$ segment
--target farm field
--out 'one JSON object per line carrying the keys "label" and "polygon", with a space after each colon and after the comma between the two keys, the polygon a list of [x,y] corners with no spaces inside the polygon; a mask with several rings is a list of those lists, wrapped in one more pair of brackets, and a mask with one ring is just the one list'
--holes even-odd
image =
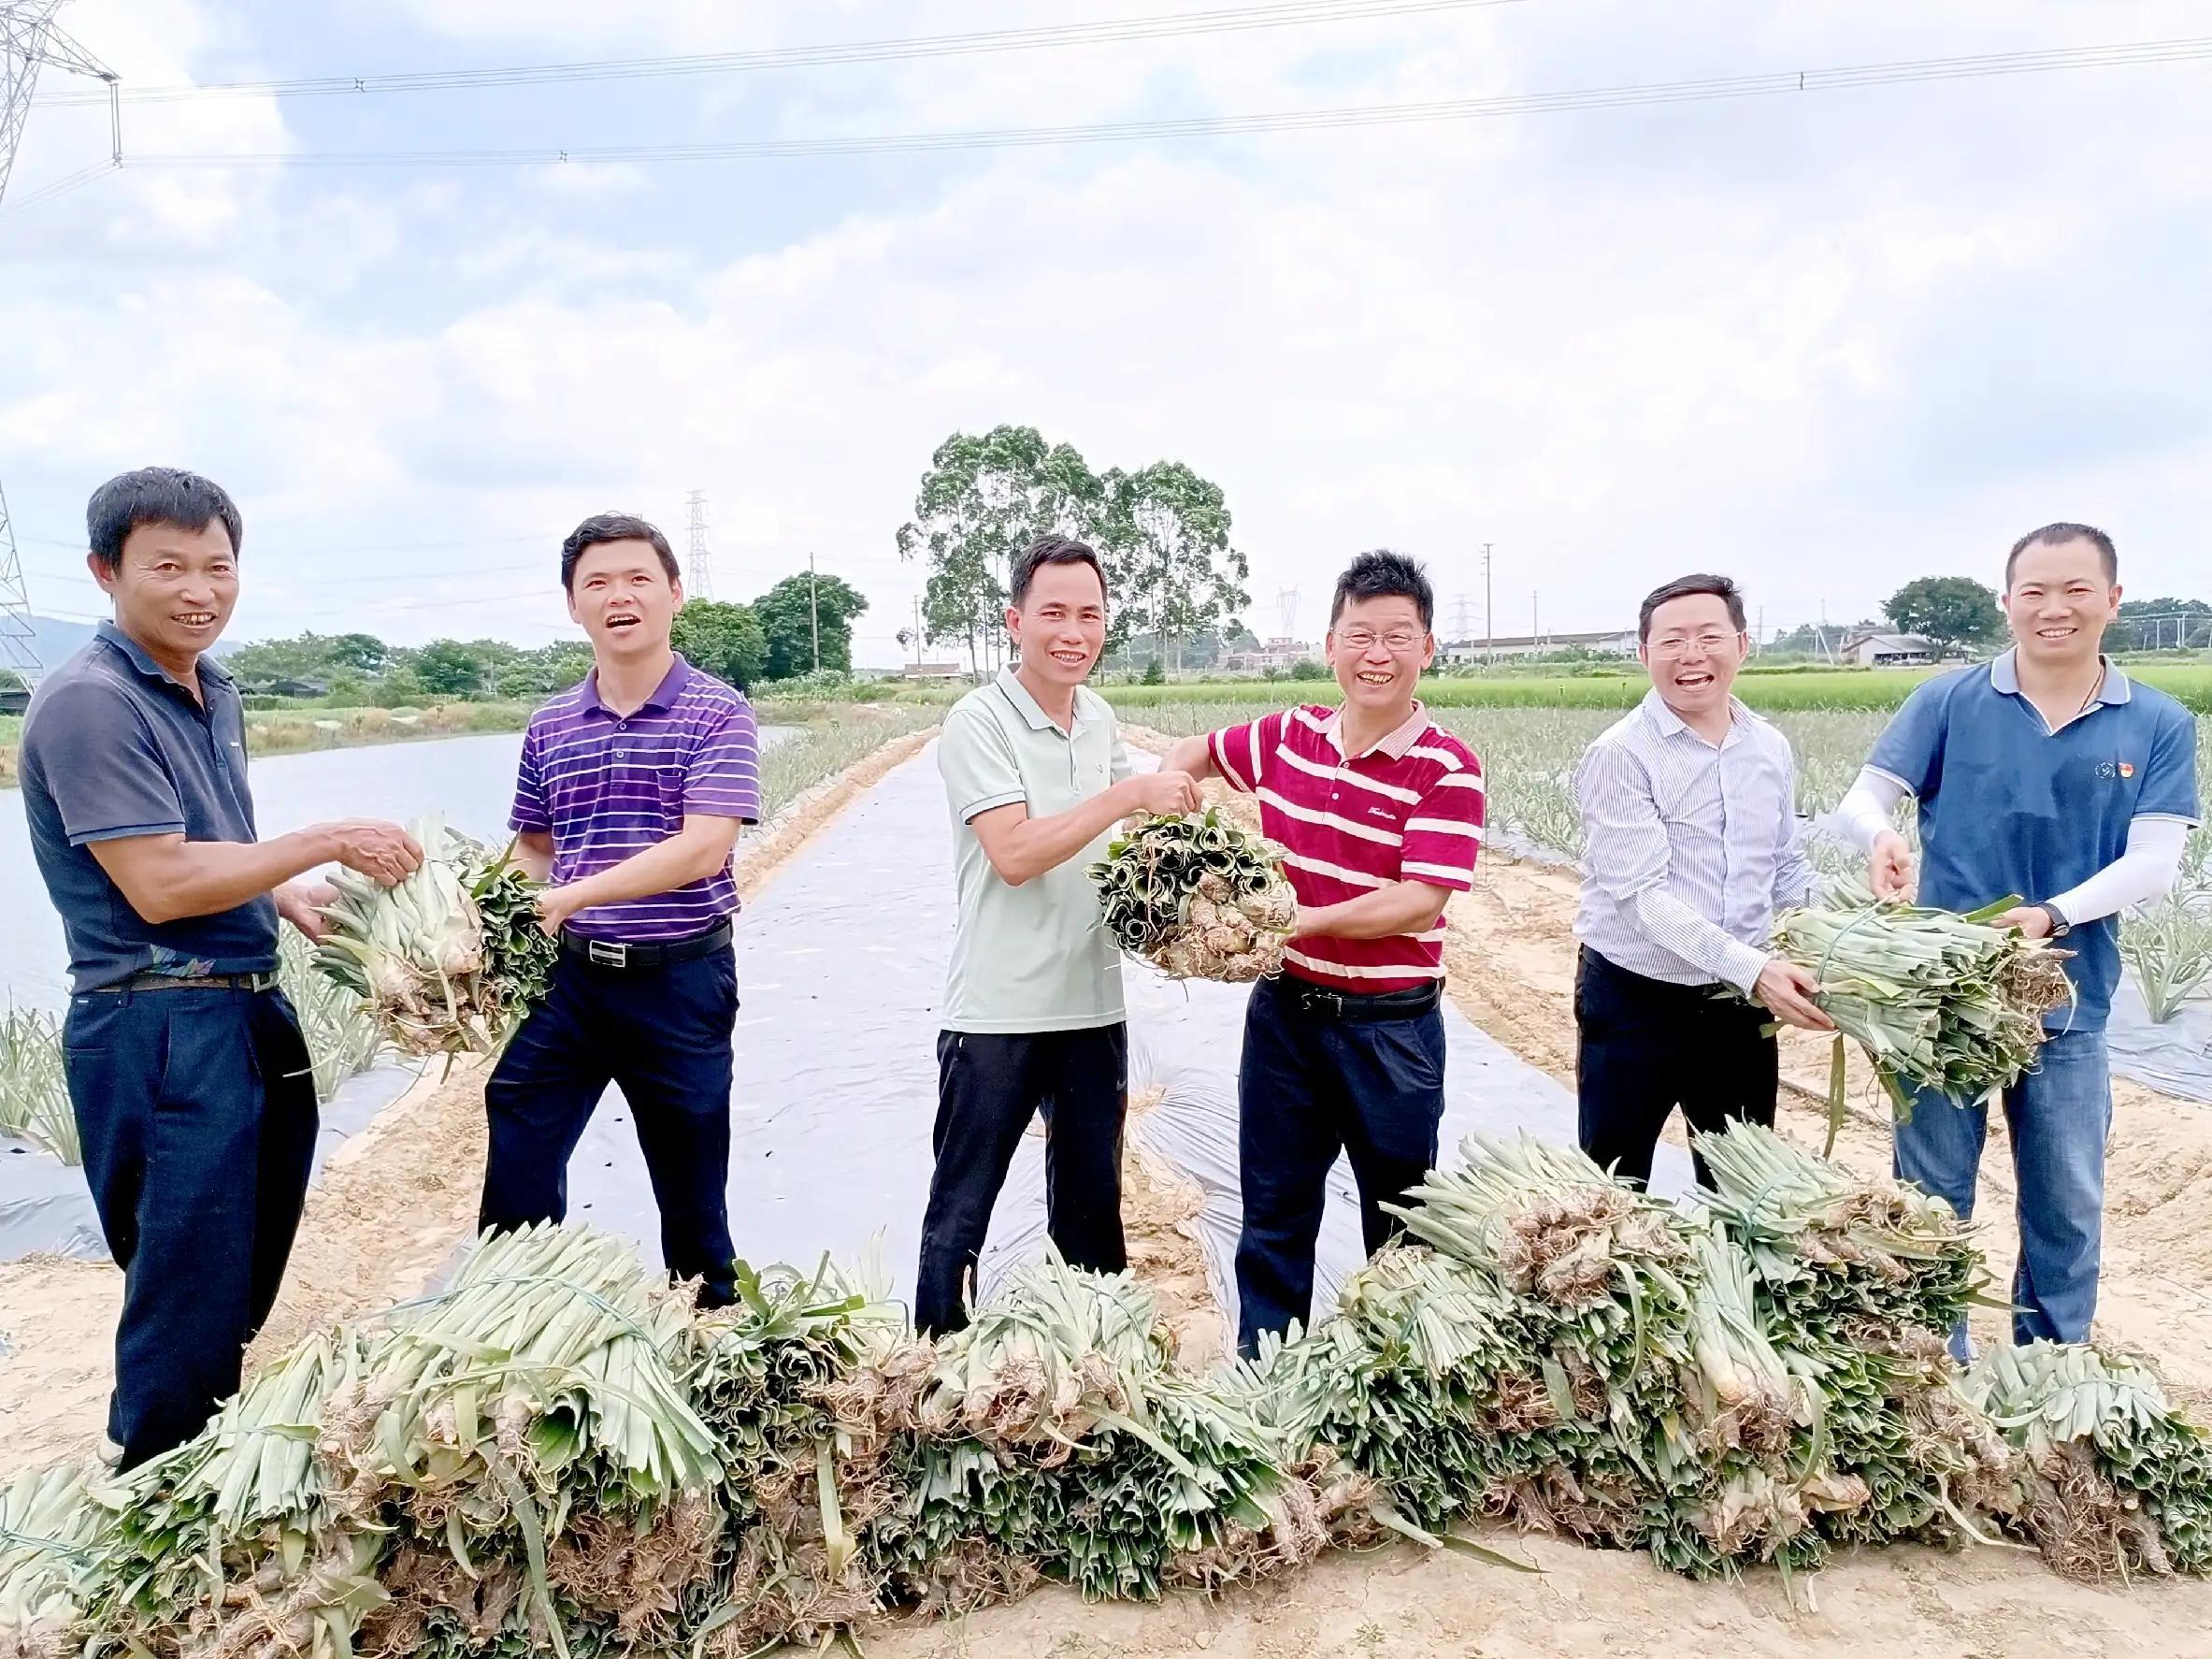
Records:
{"label": "farm field", "polygon": [[[1487,1540],[1542,1569],[1536,1576],[1402,1547],[1329,1558],[1298,1578],[1211,1599],[1181,1594],[1156,1606],[1087,1606],[1057,1588],[949,1623],[923,1619],[868,1636],[865,1651],[899,1659],[1156,1659],[1204,1652],[1263,1659],[1447,1654],[1515,1656],[1677,1652],[1691,1631],[1734,1652],[1782,1659],[1934,1654],[1975,1659],[2047,1652],[2055,1632],[2077,1652],[2202,1653],[2212,1590],[2200,1584],[2090,1587],[2054,1579],[2029,1554],[1993,1547],[1953,1555],[1915,1548],[1848,1553],[1795,1590],[1766,1570],[1734,1583],[1689,1583],[1643,1558],[1500,1533]],[[481,1164],[481,1073],[460,1068],[424,1083],[350,1149],[313,1196],[286,1298],[254,1354],[264,1361],[313,1329],[413,1294],[467,1235]],[[2104,1335],[2151,1353],[2199,1407],[2212,1396],[2212,1263],[2195,1219],[2202,1180],[2212,1172],[2212,1115],[2127,1086],[2119,1094]],[[1454,903],[1451,994],[1462,1012],[1517,1057],[1559,1080],[1572,1075],[1572,873],[1493,857],[1473,894]],[[11,1421],[0,1470],[86,1444],[96,1427],[117,1281],[112,1268],[48,1259],[0,1267],[0,1320],[19,1351],[0,1371],[0,1413]],[[1582,744],[1612,716],[1602,710],[1450,710],[1445,718],[1483,749],[1503,818],[1556,846],[1573,839],[1572,818],[1544,822]],[[814,732],[805,773],[845,768],[828,794],[748,851],[744,887],[755,893],[782,858],[840,830],[829,817],[916,749],[926,714],[911,709],[870,730],[836,721]],[[1183,1328],[1219,1324],[1185,1205],[1171,1190],[1131,1177],[1131,1260]],[[1881,722],[1878,714],[1811,712],[1784,721],[1807,758],[1807,793],[1840,792]],[[1985,1243],[2001,1272],[2007,1262],[2010,1190],[2000,1142],[1984,1180]],[[1273,699],[1147,712],[1192,729],[1277,705]],[[1887,1138],[1878,1124],[1853,1122],[1841,1150],[1854,1168],[1880,1169]],[[1791,1105],[1784,1126],[1800,1140],[1817,1138],[1818,1113]],[[1824,1059],[1817,1049],[1790,1053],[1792,1079],[1815,1080]],[[766,955],[748,966],[766,979],[775,963]],[[1551,778],[1553,795],[1515,779]]]}
{"label": "farm field", "polygon": [[[1636,704],[1649,685],[1630,662],[1617,670],[1597,669],[1579,674],[1496,672],[1429,677],[1423,684],[1423,697],[1432,709],[1577,709],[1622,711]],[[1735,690],[1746,704],[1761,711],[1889,711],[1899,707],[1917,685],[1942,671],[1927,669],[1833,670],[1812,668],[1762,671],[1753,668],[1740,677]],[[1162,685],[1120,685],[1103,688],[1117,709],[1133,712],[1198,703],[1291,700],[1302,696],[1325,699],[1330,689],[1326,679],[1301,685],[1298,682],[1182,682]],[[2212,662],[2153,662],[2123,665],[2129,675],[2169,693],[2200,715],[2212,714]]]}

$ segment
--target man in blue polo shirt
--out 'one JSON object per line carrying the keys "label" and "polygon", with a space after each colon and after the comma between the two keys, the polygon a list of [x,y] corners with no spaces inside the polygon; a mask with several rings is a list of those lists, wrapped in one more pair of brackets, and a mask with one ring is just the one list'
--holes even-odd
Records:
{"label": "man in blue polo shirt", "polygon": [[[2038,1066],[2004,1092],[2018,1191],[2020,1247],[2013,1291],[2015,1341],[2087,1339],[2094,1315],[2098,1282],[2105,1147],[2112,1110],[2105,1037],[2106,1014],[2119,978],[2118,913],[2171,888],[2197,808],[2194,721],[2172,698],[2131,681],[2100,652],[2120,598],[2113,541],[2090,526],[2059,523],[2023,536],[2007,559],[2004,602],[2014,647],[1989,664],[1943,676],[1918,687],[1881,738],[1842,812],[1872,862],[1873,886],[1886,898],[1910,892],[1914,859],[1890,815],[1907,795],[1918,798],[1923,857],[1918,897],[1926,904],[1965,912],[2016,894],[2027,901],[2000,920],[2066,948],[2075,1003],[2052,1013]],[[1895,1132],[1896,1171],[1971,1217],[1988,1107],[1958,1108],[1931,1093]]]}
{"label": "man in blue polo shirt", "polygon": [[294,879],[334,859],[389,885],[420,864],[420,850],[396,825],[364,820],[324,824],[260,843],[247,783],[242,703],[231,678],[209,655],[237,600],[241,516],[223,490],[191,472],[155,467],[110,480],[88,504],[89,569],[114,603],[114,618],[40,685],[22,739],[22,785],[35,858],[65,926],[74,992],[65,1029],[65,1068],[88,1178],[110,1252],[125,1277],[108,1432],[127,1469],[188,1440],[239,1382],[242,1351],[274,1304],[303,1204],[319,1119],[309,1058],[294,1012],[275,983],[280,916],[316,938],[329,891]]}
{"label": "man in blue polo shirt", "polygon": [[539,897],[543,925],[563,945],[547,1000],[518,1031],[486,1088],[489,1144],[480,1225],[505,1229],[566,1216],[567,1161],[609,1083],[618,1085],[629,1105],[660,1213],[664,1262],[676,1278],[699,1278],[702,1306],[725,1306],[736,1292],[726,1197],[738,984],[730,920],[740,904],[730,859],[741,825],[757,821],[759,801],[755,718],[744,696],[672,652],[671,621],[684,599],[672,550],[657,527],[626,514],[587,518],[563,543],[560,570],[570,612],[591,639],[596,667],[582,684],[555,697],[532,717],[523,743],[512,818],[524,867],[552,886]]}

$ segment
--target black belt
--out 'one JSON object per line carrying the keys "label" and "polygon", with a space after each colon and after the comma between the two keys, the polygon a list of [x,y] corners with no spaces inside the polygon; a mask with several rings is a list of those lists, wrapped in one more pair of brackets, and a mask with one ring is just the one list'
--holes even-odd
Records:
{"label": "black belt", "polygon": [[1433,981],[1421,986],[1383,992],[1341,991],[1286,975],[1279,983],[1301,1013],[1351,1021],[1380,1021],[1417,1017],[1436,1009],[1441,1004],[1441,981]]}
{"label": "black belt", "polygon": [[680,939],[651,943],[625,943],[590,938],[564,930],[559,940],[563,954],[599,968],[627,970],[665,966],[706,957],[726,946],[734,936],[731,923],[726,918],[707,931]]}
{"label": "black belt", "polygon": [[280,980],[275,973],[183,976],[148,971],[139,973],[121,984],[92,988],[96,994],[185,989],[237,989],[257,993],[276,988]]}

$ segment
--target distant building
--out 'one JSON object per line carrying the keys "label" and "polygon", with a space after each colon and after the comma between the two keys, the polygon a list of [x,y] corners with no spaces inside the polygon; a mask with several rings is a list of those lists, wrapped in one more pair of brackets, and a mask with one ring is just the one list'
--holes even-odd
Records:
{"label": "distant building", "polygon": [[1845,638],[1841,649],[1842,660],[1860,667],[1898,667],[1932,665],[1939,661],[1943,654],[1940,645],[1921,636],[1877,632],[1856,632]]}
{"label": "distant building", "polygon": [[1632,628],[1577,632],[1549,632],[1533,636],[1507,636],[1448,642],[1440,646],[1439,656],[1444,662],[1463,664],[1538,656],[1574,648],[1604,656],[1635,656],[1638,644],[1638,632]]}
{"label": "distant building", "polygon": [[966,678],[969,674],[969,668],[957,661],[944,662],[927,662],[905,665],[901,671],[901,677],[909,680],[925,681],[953,681]]}
{"label": "distant building", "polygon": [[1314,659],[1318,655],[1316,648],[1305,642],[1283,637],[1270,639],[1259,648],[1227,652],[1221,658],[1221,666],[1225,671],[1235,673],[1260,673],[1286,671],[1300,661]]}

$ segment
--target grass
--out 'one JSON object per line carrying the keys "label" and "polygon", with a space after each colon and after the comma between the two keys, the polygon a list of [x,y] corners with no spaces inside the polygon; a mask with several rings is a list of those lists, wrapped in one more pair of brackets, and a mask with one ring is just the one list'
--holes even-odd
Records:
{"label": "grass", "polygon": [[[1649,687],[1642,673],[1624,671],[1546,676],[1509,674],[1433,677],[1424,682],[1423,696],[1432,708],[1572,709],[1621,711],[1634,705]],[[1737,683],[1737,692],[1749,706],[1763,711],[1894,711],[1915,688],[1938,670],[1838,670],[1815,672],[1797,670],[1769,672],[1748,671]],[[1117,710],[1128,712],[1185,703],[1328,701],[1335,698],[1332,681],[1190,682],[1160,685],[1127,685],[1101,688]],[[2165,691],[2199,715],[2212,714],[2212,662],[2158,662],[2124,666],[2131,677]]]}

